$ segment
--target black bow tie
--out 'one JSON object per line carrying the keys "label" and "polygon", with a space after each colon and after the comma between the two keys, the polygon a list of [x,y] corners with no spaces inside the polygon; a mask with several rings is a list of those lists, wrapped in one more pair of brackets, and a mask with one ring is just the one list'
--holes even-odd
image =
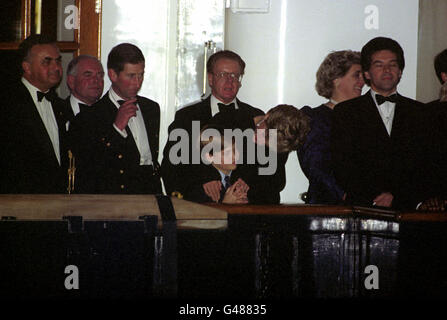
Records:
{"label": "black bow tie", "polygon": [[226,105],[222,103],[218,103],[219,112],[234,111],[235,109],[235,105],[236,104],[232,103],[228,105]]}
{"label": "black bow tie", "polygon": [[80,111],[81,112],[82,112],[87,109],[89,108],[89,106],[85,104],[81,103],[78,103]]}
{"label": "black bow tie", "polygon": [[379,94],[376,94],[376,100],[378,104],[379,105],[383,104],[386,101],[393,102],[391,103],[396,103],[398,98],[397,94],[393,94],[389,96],[385,97]]}
{"label": "black bow tie", "polygon": [[56,95],[54,91],[50,90],[45,93],[38,91],[37,92],[37,97],[39,102],[41,102],[44,97],[49,101],[51,102],[55,99]]}

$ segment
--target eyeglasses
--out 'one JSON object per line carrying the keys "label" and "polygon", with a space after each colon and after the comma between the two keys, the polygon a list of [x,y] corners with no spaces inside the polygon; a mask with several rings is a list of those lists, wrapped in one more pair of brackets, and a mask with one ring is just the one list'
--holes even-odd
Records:
{"label": "eyeglasses", "polygon": [[220,72],[215,74],[214,75],[219,79],[225,79],[229,80],[233,82],[241,82],[243,74],[231,73],[224,72]]}

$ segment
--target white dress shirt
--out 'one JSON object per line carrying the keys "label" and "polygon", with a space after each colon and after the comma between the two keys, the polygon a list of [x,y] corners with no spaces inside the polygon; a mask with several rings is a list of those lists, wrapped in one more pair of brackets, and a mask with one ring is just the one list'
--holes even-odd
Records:
{"label": "white dress shirt", "polygon": [[[137,147],[140,154],[140,165],[152,165],[152,157],[151,153],[146,129],[142,113],[137,103],[134,104],[137,106],[136,117],[129,118],[128,126],[130,130],[135,141]],[[123,100],[111,87],[108,94],[110,99],[119,110],[120,106],[118,102],[119,100]],[[127,131],[118,129],[113,123],[113,127],[125,138],[127,138]]]}
{"label": "white dress shirt", "polygon": [[38,100],[37,93],[39,89],[32,85],[29,81],[22,77],[21,81],[29,91],[42,121],[45,127],[49,137],[52,143],[55,154],[57,159],[60,165],[60,156],[59,135],[57,122],[52,107],[51,102],[44,98],[39,102]]}
{"label": "white dress shirt", "polygon": [[374,101],[376,105],[383,122],[389,135],[391,134],[393,119],[394,119],[395,107],[395,103],[388,101],[386,101],[380,105],[377,103],[375,95],[378,94],[373,90],[371,88],[371,94]]}
{"label": "white dress shirt", "polygon": [[74,95],[70,95],[70,104],[73,111],[75,117],[80,111],[79,103],[84,104],[86,104],[85,103],[76,98]]}
{"label": "white dress shirt", "polygon": [[[212,95],[211,96],[211,102],[210,100],[211,108],[211,112],[213,118],[219,111],[218,103],[224,103],[222,102]],[[238,107],[238,106],[236,98],[235,98],[229,103],[225,105],[227,105],[233,103],[235,104],[235,108],[237,111]]]}

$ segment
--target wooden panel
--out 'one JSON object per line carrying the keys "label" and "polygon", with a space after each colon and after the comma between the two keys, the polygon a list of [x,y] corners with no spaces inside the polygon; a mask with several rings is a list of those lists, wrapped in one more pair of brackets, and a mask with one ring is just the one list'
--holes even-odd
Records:
{"label": "wooden panel", "polygon": [[58,40],[57,45],[61,52],[70,52],[77,51],[79,48],[80,47],[78,43],[74,42],[63,41],[59,41]]}
{"label": "wooden panel", "polygon": [[[9,216],[25,220],[50,220],[61,219],[65,216],[80,216],[87,220],[138,220],[140,216],[149,215],[157,215],[161,222],[157,201],[154,195],[0,195],[0,213],[2,217]],[[187,221],[202,220],[227,220],[227,212],[221,209],[212,208],[188,201],[173,198],[172,201],[176,215],[177,221],[183,220]],[[189,223],[185,221],[185,226]]]}
{"label": "wooden panel", "polygon": [[[101,24],[102,0],[79,0],[79,5],[78,3],[80,19],[79,42],[80,46],[77,54],[87,54],[95,56],[100,58],[101,54],[100,50],[101,48],[100,39],[101,41]],[[99,6],[99,13],[96,12],[97,1]]]}

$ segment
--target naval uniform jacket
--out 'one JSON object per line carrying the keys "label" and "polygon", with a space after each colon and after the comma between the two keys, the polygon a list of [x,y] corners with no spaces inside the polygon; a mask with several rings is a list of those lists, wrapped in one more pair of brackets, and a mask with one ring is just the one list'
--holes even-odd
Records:
{"label": "naval uniform jacket", "polygon": [[137,95],[137,102],[143,116],[152,157],[153,165],[140,166],[140,154],[130,129],[126,125],[127,138],[123,137],[113,126],[118,110],[110,99],[107,93],[89,109],[84,112],[80,112],[70,126],[70,135],[73,142],[73,147],[77,170],[83,171],[82,180],[75,183],[75,192],[82,193],[117,194],[156,194],[161,193],[161,185],[157,161],[159,144],[160,109],[158,103]]}

